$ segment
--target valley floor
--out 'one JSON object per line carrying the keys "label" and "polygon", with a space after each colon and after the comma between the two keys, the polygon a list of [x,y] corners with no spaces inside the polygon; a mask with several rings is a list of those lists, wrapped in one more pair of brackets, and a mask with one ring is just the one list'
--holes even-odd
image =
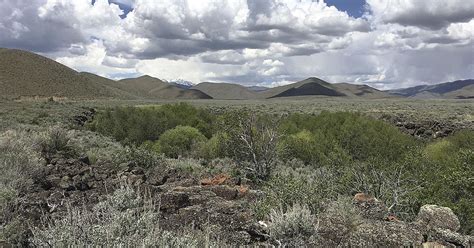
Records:
{"label": "valley floor", "polygon": [[91,100],[77,101],[67,100],[55,102],[49,102],[45,100],[0,101],[0,130],[19,124],[32,124],[66,122],[74,115],[80,115],[83,111],[91,108],[100,109],[122,106],[149,106],[180,102],[186,102],[198,107],[204,107],[216,112],[221,112],[227,109],[249,109],[256,112],[280,114],[297,113],[304,113],[317,114],[323,111],[338,112],[338,111],[359,112],[400,125],[407,124],[430,126],[441,126],[453,129],[474,129],[474,101],[469,99],[460,100],[442,99],[370,99],[327,98],[311,97],[303,97],[299,98],[285,98],[261,100],[196,100],[178,101],[110,100]]}

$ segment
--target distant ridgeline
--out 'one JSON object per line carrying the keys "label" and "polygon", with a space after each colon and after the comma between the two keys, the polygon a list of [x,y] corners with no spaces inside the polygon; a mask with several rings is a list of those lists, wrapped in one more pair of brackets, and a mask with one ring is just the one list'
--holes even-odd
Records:
{"label": "distant ridgeline", "polygon": [[236,84],[206,82],[195,85],[182,81],[168,82],[149,76],[144,76],[116,81],[86,72],[79,72],[43,56],[26,51],[11,49],[0,49],[0,97],[61,97],[79,99],[111,98],[118,99],[217,99],[228,100],[265,99],[285,97],[306,97],[310,96],[333,97],[364,98],[370,99],[396,97],[439,98],[455,98],[459,99],[474,98],[474,80],[457,81],[443,84],[418,86],[410,88],[386,91],[381,91],[366,85],[360,85],[345,83],[332,84],[317,78],[313,77],[291,84],[273,88],[257,87],[258,86],[248,87]]}

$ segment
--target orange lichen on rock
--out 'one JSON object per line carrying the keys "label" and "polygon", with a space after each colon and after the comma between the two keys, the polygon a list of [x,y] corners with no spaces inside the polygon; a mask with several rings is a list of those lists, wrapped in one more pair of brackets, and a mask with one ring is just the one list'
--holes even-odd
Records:
{"label": "orange lichen on rock", "polygon": [[393,222],[400,222],[400,220],[394,215],[389,215],[388,217],[387,215],[386,221]]}
{"label": "orange lichen on rock", "polygon": [[378,200],[373,197],[365,193],[358,193],[356,194],[355,195],[353,199],[356,202],[373,202]]}
{"label": "orange lichen on rock", "polygon": [[238,188],[239,196],[243,196],[244,195],[249,191],[249,187],[244,185],[240,185]]}
{"label": "orange lichen on rock", "polygon": [[220,185],[224,184],[227,180],[231,179],[231,177],[225,174],[219,174],[212,178],[209,178],[201,180],[201,185]]}

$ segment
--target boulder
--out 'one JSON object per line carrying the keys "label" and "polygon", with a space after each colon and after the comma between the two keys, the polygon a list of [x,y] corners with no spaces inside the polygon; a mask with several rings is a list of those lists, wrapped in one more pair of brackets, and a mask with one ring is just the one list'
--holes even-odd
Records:
{"label": "boulder", "polygon": [[458,218],[453,212],[450,208],[437,206],[438,205],[425,205],[421,207],[416,220],[425,227],[429,230],[434,228],[447,229],[455,232],[460,229],[460,223]]}
{"label": "boulder", "polygon": [[160,210],[163,211],[168,212],[172,212],[190,205],[190,202],[188,194],[182,192],[178,192],[174,191],[176,192],[170,192],[164,193],[161,197],[160,206]]}

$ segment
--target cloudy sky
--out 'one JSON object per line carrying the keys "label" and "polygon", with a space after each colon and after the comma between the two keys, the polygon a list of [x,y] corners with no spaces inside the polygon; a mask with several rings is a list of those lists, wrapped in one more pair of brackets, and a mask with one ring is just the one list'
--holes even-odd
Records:
{"label": "cloudy sky", "polygon": [[114,79],[138,76],[145,74],[168,80],[181,79],[196,83],[206,81],[272,86],[285,84],[313,76],[332,82],[364,83],[382,89],[404,87],[425,83],[430,84],[474,77],[474,1],[457,0],[222,0],[5,0],[0,0],[0,47],[24,49],[42,54],[79,71],[87,71]]}

